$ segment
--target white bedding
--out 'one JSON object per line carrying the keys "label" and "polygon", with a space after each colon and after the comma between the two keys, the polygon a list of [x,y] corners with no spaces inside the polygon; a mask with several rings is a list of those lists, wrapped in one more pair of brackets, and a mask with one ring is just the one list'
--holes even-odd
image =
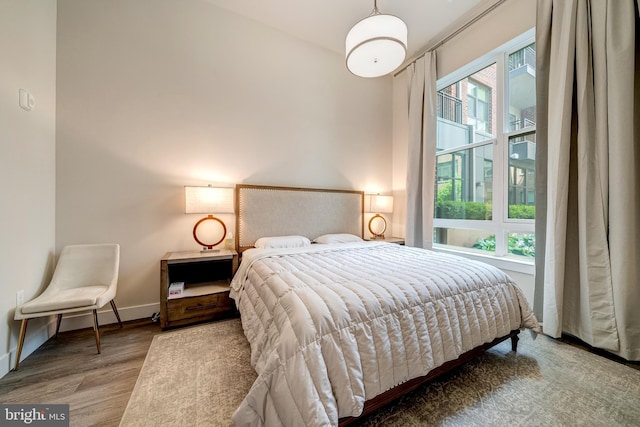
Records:
{"label": "white bedding", "polygon": [[259,376],[234,416],[236,425],[299,426],[318,426],[337,425],[339,418],[360,415],[365,401],[397,385],[422,375],[473,348],[523,327],[539,331],[539,325],[521,292],[506,274],[489,265],[454,256],[392,244],[364,242],[290,249],[251,249],[244,252],[241,265],[231,284],[231,293],[240,311],[244,331],[251,345],[251,361]]}

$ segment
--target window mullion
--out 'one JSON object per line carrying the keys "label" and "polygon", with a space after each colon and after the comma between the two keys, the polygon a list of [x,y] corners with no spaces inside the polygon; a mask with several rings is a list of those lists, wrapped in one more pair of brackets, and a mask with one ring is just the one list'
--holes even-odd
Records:
{"label": "window mullion", "polygon": [[497,229],[496,236],[496,256],[503,256],[507,254],[508,249],[504,234],[504,224],[506,216],[505,208],[507,200],[505,195],[507,188],[506,184],[507,180],[507,168],[505,148],[506,143],[505,138],[505,122],[507,99],[508,95],[505,89],[505,68],[507,64],[504,53],[496,58],[496,139],[494,145],[494,166],[493,195],[493,220]]}
{"label": "window mullion", "polygon": [[465,145],[461,145],[451,148],[439,151],[436,152],[436,156],[447,155],[447,154],[456,153],[462,150],[469,150],[480,147],[488,145],[492,143],[495,144],[496,140],[492,139],[490,140],[477,142],[470,144]]}

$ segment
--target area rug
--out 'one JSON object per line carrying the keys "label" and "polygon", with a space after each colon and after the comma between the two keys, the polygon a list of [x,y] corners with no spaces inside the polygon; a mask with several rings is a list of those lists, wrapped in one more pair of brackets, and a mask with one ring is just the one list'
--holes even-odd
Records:
{"label": "area rug", "polygon": [[[541,336],[534,341],[526,331],[522,334],[517,353],[512,352],[508,340],[491,349],[479,358],[466,364],[439,380],[418,389],[356,423],[362,426],[640,426],[640,372],[631,368],[575,347]],[[232,426],[231,416],[257,377],[250,364],[250,350],[237,318],[163,333],[154,338],[121,422],[121,426]]]}

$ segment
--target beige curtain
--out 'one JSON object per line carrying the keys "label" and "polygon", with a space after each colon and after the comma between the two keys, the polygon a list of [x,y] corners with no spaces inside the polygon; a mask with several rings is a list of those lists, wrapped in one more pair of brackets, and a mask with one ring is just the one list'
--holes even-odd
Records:
{"label": "beige curtain", "polygon": [[536,234],[538,242],[536,292],[542,291],[543,298],[542,320],[545,333],[558,338],[563,332],[578,337],[590,345],[608,350],[630,360],[640,360],[640,161],[640,60],[637,36],[638,14],[635,0],[539,0],[537,16],[537,101],[538,105],[537,150],[537,174],[538,196]]}
{"label": "beige curtain", "polygon": [[409,66],[409,107],[408,144],[407,183],[407,201],[406,244],[410,246],[432,248],[433,232],[436,136],[437,119],[436,114],[436,52],[432,51],[427,53],[422,57]]}

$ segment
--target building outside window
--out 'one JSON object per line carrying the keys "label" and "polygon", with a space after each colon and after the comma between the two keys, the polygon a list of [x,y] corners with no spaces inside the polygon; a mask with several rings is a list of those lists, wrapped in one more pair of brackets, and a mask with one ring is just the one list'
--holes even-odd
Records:
{"label": "building outside window", "polygon": [[438,81],[436,178],[435,191],[434,240],[437,246],[444,245],[458,249],[492,254],[498,256],[519,256],[532,261],[535,254],[534,222],[535,216],[535,128],[536,122],[535,73],[535,45],[531,35],[519,38],[456,72]]}
{"label": "building outside window", "polygon": [[469,79],[467,83],[467,107],[468,123],[473,126],[476,131],[481,131],[487,133],[491,131],[490,120],[491,92],[490,88]]}

